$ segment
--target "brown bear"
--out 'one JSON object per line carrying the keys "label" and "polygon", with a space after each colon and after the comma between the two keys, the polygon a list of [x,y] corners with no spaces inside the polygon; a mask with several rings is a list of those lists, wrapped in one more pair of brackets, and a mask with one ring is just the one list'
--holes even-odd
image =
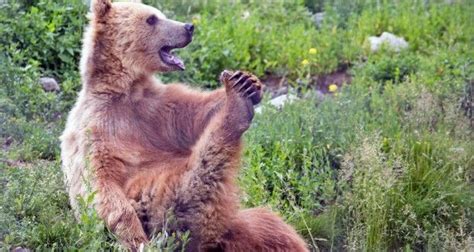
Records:
{"label": "brown bear", "polygon": [[124,245],[134,250],[161,229],[167,214],[171,212],[176,219],[176,229],[189,230],[192,236],[187,251],[307,251],[306,245],[293,228],[286,224],[276,215],[265,209],[240,210],[236,177],[239,167],[241,148],[241,136],[249,128],[253,115],[253,106],[261,101],[262,85],[256,77],[248,73],[224,71],[220,78],[224,88],[209,92],[194,91],[180,84],[163,85],[152,75],[157,72],[165,72],[184,69],[183,61],[172,53],[173,49],[184,47],[191,42],[194,28],[191,24],[186,24],[168,19],[156,9],[139,3],[121,2],[113,3],[109,0],[93,0],[89,26],[84,37],[81,64],[82,89],[77,101],[68,118],[66,128],[61,138],[61,157],[72,208],[77,212],[79,208],[77,198],[91,192],[97,193],[94,204],[100,216]]}

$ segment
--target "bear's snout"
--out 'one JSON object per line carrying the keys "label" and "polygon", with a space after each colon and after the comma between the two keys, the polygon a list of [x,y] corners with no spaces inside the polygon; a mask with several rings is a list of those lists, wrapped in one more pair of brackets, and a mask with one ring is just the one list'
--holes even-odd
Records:
{"label": "bear's snout", "polygon": [[192,36],[194,32],[194,25],[192,24],[186,23],[184,26],[185,30],[187,31],[190,36]]}

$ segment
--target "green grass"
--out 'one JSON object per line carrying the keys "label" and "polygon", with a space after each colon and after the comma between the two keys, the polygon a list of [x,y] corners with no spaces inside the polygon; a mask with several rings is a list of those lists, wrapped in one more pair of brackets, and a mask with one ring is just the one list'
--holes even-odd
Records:
{"label": "green grass", "polygon": [[[298,90],[305,90],[302,99],[279,110],[265,105],[245,136],[245,156],[240,178],[243,205],[250,207],[266,205],[279,213],[303,235],[313,250],[361,250],[448,251],[469,250],[473,240],[474,158],[472,105],[466,105],[466,101],[471,101],[474,88],[474,15],[474,5],[468,0],[445,5],[444,1],[325,1],[295,1],[290,3],[261,1],[166,1],[147,1],[165,9],[168,16],[181,20],[194,21],[197,27],[194,43],[180,53],[187,64],[187,72],[164,75],[165,80],[185,81],[200,87],[217,87],[217,75],[224,69],[247,69],[261,76],[268,74],[283,76]],[[93,198],[82,199],[81,223],[76,221],[69,206],[60,171],[58,137],[64,126],[64,121],[80,87],[77,65],[81,31],[85,22],[85,8],[80,1],[35,0],[0,7],[0,79],[0,143],[4,143],[0,152],[0,251],[20,246],[33,249],[118,250],[122,248],[88,205]],[[308,87],[311,76],[332,72],[346,65],[353,76],[353,82],[320,102]],[[366,37],[389,31],[406,38],[410,45],[406,52],[396,53],[387,50],[371,54],[367,47]],[[185,238],[187,234],[169,234],[163,231],[146,250],[172,251],[178,238]],[[61,92],[46,94],[36,82],[42,75],[52,75],[61,81]],[[326,19],[319,29],[311,21],[311,10],[326,10]],[[316,54],[308,53],[311,48],[318,49]]]}

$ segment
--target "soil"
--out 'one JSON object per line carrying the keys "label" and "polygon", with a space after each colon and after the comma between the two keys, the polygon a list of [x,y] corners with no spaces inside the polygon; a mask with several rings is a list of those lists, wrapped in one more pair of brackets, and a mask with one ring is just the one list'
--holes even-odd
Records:
{"label": "soil", "polygon": [[[329,86],[333,84],[337,85],[339,89],[343,85],[352,83],[352,77],[349,72],[349,68],[345,66],[337,70],[328,74],[311,76],[310,81],[310,86],[314,89],[324,94],[329,94]],[[284,76],[280,76],[270,73],[261,78],[261,79],[265,86],[265,92],[269,93],[272,98],[287,94],[290,87],[287,78]]]}
{"label": "soil", "polygon": [[334,72],[324,75],[316,76],[312,77],[312,83],[316,90],[318,90],[325,94],[329,93],[329,87],[332,83],[338,86],[338,88],[339,88],[345,84],[350,84],[352,81],[352,76],[349,74],[347,66]]}
{"label": "soil", "polygon": [[265,85],[264,90],[267,93],[271,94],[271,98],[274,98],[288,93],[289,84],[285,76],[280,76],[270,73],[261,78],[262,83]]}

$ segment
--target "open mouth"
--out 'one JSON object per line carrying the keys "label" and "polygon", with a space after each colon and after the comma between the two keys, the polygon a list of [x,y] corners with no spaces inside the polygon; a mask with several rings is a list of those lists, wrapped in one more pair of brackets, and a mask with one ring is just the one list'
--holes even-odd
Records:
{"label": "open mouth", "polygon": [[159,52],[161,57],[162,61],[168,65],[175,66],[184,71],[185,67],[183,60],[181,59],[172,52],[173,49],[179,48],[180,47],[175,47],[165,46],[161,48]]}

